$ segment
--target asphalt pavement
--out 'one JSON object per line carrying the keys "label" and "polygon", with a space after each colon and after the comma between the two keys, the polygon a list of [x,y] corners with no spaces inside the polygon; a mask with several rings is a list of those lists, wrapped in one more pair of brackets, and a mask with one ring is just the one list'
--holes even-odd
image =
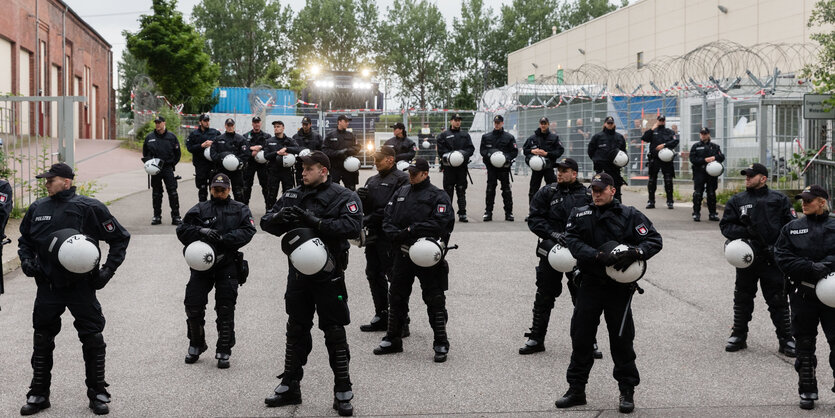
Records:
{"label": "asphalt pavement", "polygon": [[[450,287],[448,293],[450,354],[447,363],[433,364],[432,334],[416,282],[411,303],[411,336],[404,340],[404,353],[377,357],[371,353],[383,334],[358,331],[373,315],[362,251],[352,247],[346,274],[352,322],[348,327],[355,411],[357,416],[451,415],[462,416],[617,416],[618,387],[613,378],[606,327],[602,319],[597,338],[605,358],[596,361],[587,389],[588,405],[559,411],[553,403],[567,388],[565,374],[570,354],[569,325],[572,309],[567,290],[557,299],[543,353],[523,357],[516,353],[530,324],[535,288],[536,238],[526,227],[528,177],[517,176],[513,188],[516,222],[504,222],[499,193],[493,222],[483,223],[485,171],[475,169],[468,193],[470,224],[456,223],[451,242],[461,247],[449,253]],[[331,408],[332,380],[322,332],[313,327],[313,348],[302,383],[303,405],[267,409],[262,400],[274,390],[283,367],[286,316],[283,301],[288,261],[281,252],[278,237],[259,231],[244,250],[252,271],[248,282],[240,288],[236,314],[237,344],[232,352],[231,369],[217,370],[212,350],[216,338],[212,296],[207,314],[207,338],[211,349],[194,365],[183,364],[187,346],[183,295],[189,273],[164,204],[163,226],[151,226],[151,197],[140,164],[100,177],[113,180],[105,188],[112,212],[132,234],[126,261],[99,296],[106,318],[107,368],[112,416],[337,416]],[[746,351],[726,353],[723,348],[731,327],[734,270],[723,258],[718,222],[691,222],[689,204],[644,211],[645,195],[627,191],[623,200],[645,212],[663,237],[664,250],[648,262],[648,271],[641,283],[646,292],[634,298],[637,362],[642,378],[635,395],[637,416],[806,416],[835,415],[832,373],[827,362],[828,346],[822,335],[818,342],[820,400],[813,411],[799,411],[793,360],[777,354],[777,340],[761,296],[757,300]],[[31,313],[36,289],[33,281],[16,270],[6,275],[6,294],[0,297],[0,416],[17,416],[31,378]],[[51,400],[53,406],[41,416],[88,416],[81,349],[68,312],[57,340]],[[177,170],[186,178],[179,189],[183,214],[197,199],[187,163]],[[253,191],[252,210],[257,219],[266,212],[258,186]],[[431,171],[433,184],[440,184],[441,174]],[[364,169],[362,179],[374,172]]]}

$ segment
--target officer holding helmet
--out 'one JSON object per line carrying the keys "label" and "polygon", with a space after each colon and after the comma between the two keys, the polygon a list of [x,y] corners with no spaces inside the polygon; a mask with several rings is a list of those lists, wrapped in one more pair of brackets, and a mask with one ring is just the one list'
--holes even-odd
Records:
{"label": "officer holding helmet", "polygon": [[[605,318],[609,335],[612,359],[614,363],[613,376],[617,380],[620,392],[619,412],[629,413],[634,410],[634,388],[641,382],[635,362],[636,356],[633,346],[635,332],[631,309],[631,299],[637,284],[617,282],[607,274],[606,267],[610,266],[619,271],[626,271],[635,261],[648,260],[662,249],[662,239],[647,217],[634,207],[623,205],[615,198],[615,181],[608,173],[594,175],[591,184],[593,204],[573,209],[566,225],[565,241],[572,254],[576,258],[583,278],[577,291],[575,310],[571,320],[572,353],[567,372],[568,390],[555,404],[559,409],[586,404],[585,389],[594,360],[593,344],[602,313]],[[630,248],[620,252],[612,251],[619,243]]]}
{"label": "officer holding helmet", "polygon": [[[437,150],[438,156],[442,163],[443,187],[452,202],[454,196],[457,192],[458,212],[458,218],[460,222],[468,222],[466,207],[466,195],[469,159],[474,155],[475,150],[470,134],[461,130],[462,118],[458,113],[451,115],[449,129],[437,135]],[[456,151],[460,152],[463,157],[463,164],[454,167],[444,160],[443,156]]]}
{"label": "officer holding helmet", "polygon": [[414,159],[417,152],[417,146],[414,141],[408,138],[406,134],[407,132],[405,126],[401,121],[389,126],[393,129],[394,136],[386,141],[382,146],[394,149],[396,162],[403,161],[410,162]]}
{"label": "officer holding helmet", "polygon": [[186,213],[183,224],[177,228],[177,237],[186,247],[199,240],[211,245],[214,251],[214,262],[210,269],[203,271],[191,270],[191,276],[186,287],[184,303],[187,319],[187,334],[189,341],[188,353],[185,358],[185,363],[193,365],[207,348],[204,331],[206,306],[208,302],[208,294],[214,287],[217,317],[216,321],[218,336],[216,351],[217,367],[223,369],[229,368],[231,351],[235,343],[234,316],[239,284],[245,283],[248,272],[248,266],[239,249],[249,243],[256,232],[251,212],[247,206],[230,198],[231,182],[227,174],[219,173],[213,177],[211,185],[211,200],[197,204]]}
{"label": "officer holding helmet", "polygon": [[775,258],[782,271],[789,277],[791,286],[790,298],[792,317],[792,334],[796,341],[796,355],[795,368],[799,375],[798,390],[800,397],[799,407],[803,409],[814,409],[814,401],[818,399],[815,347],[819,322],[822,327],[830,348],[829,364],[835,375],[835,341],[835,310],[831,299],[827,299],[828,305],[823,303],[816,292],[821,280],[835,270],[835,221],[830,216],[829,193],[819,185],[813,185],[806,188],[794,198],[802,200],[802,209],[805,217],[791,221],[783,227],[774,249]]}
{"label": "officer holding helmet", "polygon": [[[311,329],[314,312],[319,316],[319,328],[323,330],[331,368],[334,374],[334,407],[342,417],[353,415],[353,407],[350,402],[353,396],[349,372],[350,355],[344,327],[350,323],[344,274],[348,261],[349,239],[359,238],[362,227],[362,206],[356,194],[329,179],[331,161],[322,151],[315,151],[301,158],[304,166],[303,185],[287,191],[261,220],[261,229],[276,236],[286,235],[281,248],[291,257],[284,304],[288,315],[284,371],[280,376],[281,382],[272,395],[264,399],[267,406],[274,407],[301,403],[300,382],[303,376],[303,368],[312,349]],[[325,251],[328,262],[316,271],[303,273],[299,270],[309,254],[297,254],[292,246],[300,250],[310,249]],[[308,241],[312,241],[317,245],[302,248]],[[308,240],[300,239],[306,234],[313,237]],[[298,239],[287,240],[288,235]]]}
{"label": "officer holding helmet", "polygon": [[[316,130],[312,129],[312,120],[307,116],[303,116],[301,123],[302,127],[298,131],[292,138],[299,145],[300,149],[307,149],[311,151],[322,150],[323,142],[321,135]],[[296,186],[302,186],[302,175],[303,167],[300,159],[297,159],[295,167],[295,172]]]}
{"label": "officer holding helmet", "polygon": [[266,140],[264,151],[265,158],[267,161],[269,176],[266,197],[266,209],[268,210],[276,203],[280,186],[283,193],[294,187],[293,166],[285,167],[283,160],[285,156],[298,154],[302,149],[296,141],[284,134],[285,127],[283,121],[277,120],[272,122],[275,135]]}
{"label": "officer holding helmet", "polygon": [[731,197],[726,204],[722,220],[719,225],[722,233],[728,240],[745,239],[754,250],[754,260],[750,266],[743,269],[737,268],[734,293],[733,320],[732,332],[725,347],[727,352],[735,352],[747,348],[748,324],[752,317],[757,289],[757,282],[759,282],[772,322],[775,327],[779,345],[778,351],[789,357],[795,357],[795,342],[791,335],[791,320],[787,297],[784,291],[784,278],[773,258],[773,246],[779,236],[781,229],[796,217],[793,207],[787,196],[767,188],[768,170],[763,164],[755,163],[740,172],[746,177],[746,190]]}
{"label": "officer holding helmet", "polygon": [[341,181],[346,188],[353,191],[356,187],[359,181],[359,172],[348,172],[344,167],[344,163],[347,158],[352,156],[356,156],[361,152],[362,144],[358,141],[353,133],[347,129],[352,119],[347,115],[340,115],[337,120],[337,129],[330,132],[326,135],[322,149],[323,153],[328,156],[332,166],[330,173],[332,181],[337,184]]}
{"label": "officer holding helmet", "polygon": [[151,176],[153,215],[151,225],[161,224],[161,213],[163,193],[163,182],[167,191],[173,225],[178,225],[182,222],[179,213],[179,202],[177,190],[177,183],[174,172],[175,168],[181,157],[181,152],[178,139],[173,133],[167,130],[164,117],[158,115],[155,120],[155,130],[147,135],[143,144],[143,162],[156,158],[160,159],[160,173]]}
{"label": "officer holding helmet", "polygon": [[429,177],[429,164],[425,159],[419,158],[408,167],[410,184],[402,187],[395,193],[385,210],[382,228],[393,244],[394,260],[393,274],[389,289],[388,329],[386,335],[373,353],[378,355],[402,352],[402,333],[408,312],[408,304],[415,276],[420,280],[423,300],[426,304],[434,339],[433,345],[435,362],[446,362],[449,347],[446,331],[447,313],[444,293],[448,288],[449,267],[445,259],[436,260],[436,264],[429,267],[418,266],[410,257],[409,249],[420,238],[435,238],[446,248],[454,225],[454,214],[448,196],[445,192],[431,184]]}
{"label": "officer holding helmet", "polygon": [[409,176],[403,171],[396,169],[395,162],[396,155],[393,147],[383,147],[374,155],[375,163],[378,173],[367,180],[365,186],[357,188],[357,194],[361,200],[364,212],[363,225],[366,230],[365,244],[366,276],[370,286],[371,294],[375,310],[375,314],[370,323],[361,325],[360,329],[365,332],[378,331],[386,331],[388,322],[388,282],[392,272],[392,245],[390,240],[384,233],[382,227],[384,211],[393,194],[402,186],[409,183]]}
{"label": "officer holding helmet", "polygon": [[540,188],[541,183],[544,177],[546,185],[556,183],[557,179],[554,170],[555,163],[564,152],[564,148],[559,139],[559,136],[549,130],[549,121],[547,117],[544,117],[539,120],[539,128],[526,141],[523,146],[523,152],[525,156],[526,163],[530,163],[531,158],[537,156],[545,159],[545,163],[540,170],[533,170],[530,181],[529,196],[529,202],[533,199],[534,195]]}
{"label": "officer holding helmet", "polygon": [[[259,151],[263,149],[270,135],[261,129],[261,119],[258,115],[252,118],[252,130],[243,135],[249,149],[248,161],[243,171],[243,196],[242,203],[249,206],[249,203],[256,174],[258,179],[265,202],[269,202],[268,191],[269,176],[266,165],[255,161],[255,157]],[[266,203],[268,209],[271,203]]]}
{"label": "officer holding helmet", "polygon": [[[497,183],[501,181],[502,197],[506,221],[514,221],[512,196],[510,180],[510,164],[518,155],[518,149],[515,138],[503,129],[504,121],[502,115],[497,115],[493,118],[494,130],[483,135],[480,145],[480,153],[483,158],[487,171],[486,209],[483,218],[484,222],[492,221],[492,214],[495,198]],[[505,153],[506,161],[504,167],[495,167],[491,162],[490,156],[495,152]]]}
{"label": "officer holding helmet", "polygon": [[724,162],[725,158],[721,150],[719,145],[711,141],[710,131],[706,126],[700,130],[700,141],[693,144],[690,151],[689,157],[693,173],[694,190],[693,197],[693,212],[692,216],[694,221],[699,222],[700,216],[702,196],[705,191],[707,195],[707,203],[710,221],[720,221],[716,209],[716,190],[718,186],[718,177],[710,175],[706,172],[707,164],[715,161],[720,163]]}
{"label": "officer holding helmet", "polygon": [[663,176],[668,209],[674,209],[673,192],[673,179],[675,176],[674,161],[662,161],[659,157],[659,151],[665,148],[674,151],[678,147],[679,139],[675,132],[665,126],[666,119],[664,115],[659,115],[652,129],[645,131],[642,136],[642,141],[649,143],[649,151],[647,155],[649,160],[649,178],[647,187],[649,198],[646,208],[649,209],[655,208],[655,194],[657,186],[657,182],[658,172],[661,171]]}
{"label": "officer holding helmet", "polygon": [[205,113],[199,116],[199,127],[190,133],[186,143],[186,148],[192,155],[192,160],[195,170],[195,183],[198,190],[198,198],[200,202],[206,201],[208,197],[208,187],[211,181],[214,168],[214,164],[204,157],[205,149],[210,147],[214,138],[220,135],[220,132],[213,128],[209,128],[210,116]]}
{"label": "officer holding helmet", "polygon": [[[235,133],[235,120],[229,117],[225,122],[225,132],[214,139],[210,147],[210,153],[212,161],[216,163],[216,172],[223,173],[229,177],[232,185],[232,190],[235,200],[240,201],[244,201],[243,178],[243,168],[250,156],[250,152],[246,141],[242,135]],[[234,155],[238,161],[238,166],[234,169],[226,168],[223,163],[224,158],[229,155]]]}
{"label": "officer holding helmet", "polygon": [[[76,194],[76,188],[72,184],[75,175],[70,167],[63,163],[56,163],[46,172],[35,177],[45,179],[48,196],[40,199],[30,205],[21,223],[18,253],[21,261],[21,269],[26,276],[34,278],[38,288],[33,311],[34,344],[32,359],[33,376],[25,405],[21,409],[21,415],[30,415],[50,407],[49,400],[55,338],[61,328],[61,315],[67,308],[71,312],[82,346],[89,406],[96,414],[108,414],[110,395],[106,389],[105,372],[105,344],[103,334],[105,319],[95,293],[106,285],[125,258],[130,235],[102,203],[94,199]],[[93,270],[86,273],[71,272],[56,253],[66,245],[70,245],[69,239],[58,245],[52,242],[68,229],[84,235],[97,247],[100,240],[107,242],[109,249],[106,262],[98,267],[99,253],[74,254],[76,262],[89,258],[94,262]]]}
{"label": "officer holding helmet", "polygon": [[587,153],[592,161],[595,173],[607,173],[614,179],[616,191],[614,198],[621,201],[621,186],[627,184],[621,175],[621,168],[614,164],[613,160],[619,151],[627,152],[626,141],[623,136],[615,130],[615,123],[613,117],[607,116],[604,121],[603,129],[592,137],[588,144]]}

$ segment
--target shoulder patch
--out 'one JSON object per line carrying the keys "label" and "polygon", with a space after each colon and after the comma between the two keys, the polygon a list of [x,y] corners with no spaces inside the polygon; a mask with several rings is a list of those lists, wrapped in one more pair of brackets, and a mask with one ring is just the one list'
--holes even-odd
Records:
{"label": "shoulder patch", "polygon": [[648,229],[645,224],[641,224],[635,227],[636,232],[640,235],[642,236],[646,236],[648,233]]}
{"label": "shoulder patch", "polygon": [[448,208],[446,204],[439,204],[436,209],[437,213],[442,214],[446,213]]}
{"label": "shoulder patch", "polygon": [[359,209],[358,205],[355,201],[351,201],[346,204],[346,206],[347,208],[350,213],[357,213]]}
{"label": "shoulder patch", "polygon": [[102,223],[103,228],[108,232],[114,232],[115,230],[115,224],[113,218]]}
{"label": "shoulder patch", "polygon": [[7,199],[8,199],[8,195],[4,193],[0,193],[0,204],[6,203]]}
{"label": "shoulder patch", "polygon": [[255,222],[253,218],[250,215],[249,220],[250,224],[253,226],[255,226]]}

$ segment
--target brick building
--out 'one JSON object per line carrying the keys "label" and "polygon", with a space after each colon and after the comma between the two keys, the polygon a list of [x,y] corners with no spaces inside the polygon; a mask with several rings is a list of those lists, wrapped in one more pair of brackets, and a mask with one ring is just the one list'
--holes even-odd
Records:
{"label": "brick building", "polygon": [[[112,88],[113,82],[111,45],[61,0],[4,0],[4,9],[0,16],[0,95],[12,94],[23,96],[54,96],[67,95],[86,96],[88,101],[77,105],[74,110],[74,116],[76,129],[75,138],[113,138],[115,133],[115,93]],[[24,106],[15,113],[17,133],[24,134],[37,134],[56,137],[58,128],[57,103],[43,102],[38,106],[32,105]],[[0,106],[9,107],[9,102],[0,102]]]}

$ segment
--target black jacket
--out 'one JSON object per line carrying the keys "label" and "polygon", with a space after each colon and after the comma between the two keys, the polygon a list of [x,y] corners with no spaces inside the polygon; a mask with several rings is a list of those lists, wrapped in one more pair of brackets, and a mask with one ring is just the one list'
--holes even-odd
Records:
{"label": "black jacket", "polygon": [[311,128],[309,133],[305,133],[301,127],[296,134],[291,138],[303,149],[308,149],[311,151],[318,150],[322,150],[323,145],[323,141],[321,135],[315,130]]}
{"label": "black jacket", "polygon": [[541,188],[534,196],[530,204],[530,210],[527,223],[530,230],[541,239],[555,239],[565,231],[565,226],[573,208],[590,205],[592,201],[591,190],[578,181],[568,184],[551,183]]}
{"label": "black jacket", "polygon": [[[460,151],[463,155],[464,153],[465,163],[460,166],[466,169],[468,160],[475,154],[475,150],[470,134],[459,129],[457,130],[450,129],[443,132],[437,136],[437,151],[439,159],[445,154],[454,151]],[[450,168],[458,168],[456,167],[447,167]]]}
{"label": "black jacket", "polygon": [[5,233],[5,229],[13,207],[13,191],[9,182],[5,180],[0,180],[0,240],[4,239],[6,235]]}
{"label": "black jacket", "polygon": [[275,204],[261,219],[261,229],[278,237],[295,228],[304,227],[303,225],[276,222],[273,218],[282,208],[295,206],[312,211],[321,221],[318,230],[319,236],[332,254],[348,250],[350,246],[347,240],[357,238],[360,234],[362,227],[362,204],[355,193],[329,180],[314,188],[307,187],[303,185],[289,190],[283,194]]}
{"label": "black jacket", "polygon": [[710,157],[715,157],[715,160],[720,163],[724,162],[725,157],[722,153],[719,145],[711,141],[704,142],[700,140],[700,141],[693,144],[690,150],[689,158],[693,171],[704,172],[707,164],[704,159]]}
{"label": "black jacket", "polygon": [[213,140],[210,153],[213,161],[221,168],[223,158],[229,154],[235,154],[241,163],[249,160],[251,156],[248,143],[244,137],[234,132],[224,132]]}
{"label": "black jacket", "polygon": [[277,138],[276,136],[269,137],[266,141],[263,149],[265,158],[268,162],[268,167],[272,170],[277,170],[284,169],[288,170],[292,167],[283,167],[283,165],[275,162],[278,156],[276,153],[283,148],[287,148],[286,152],[290,154],[298,154],[302,149],[295,140],[285,135],[281,138]]}
{"label": "black jacket", "polygon": [[774,248],[774,256],[781,270],[795,281],[804,281],[814,284],[821,278],[814,277],[811,268],[814,262],[824,262],[831,263],[835,268],[835,220],[829,216],[829,212],[825,212],[821,215],[811,215],[791,221],[783,227]]}
{"label": "black jacket", "polygon": [[54,287],[66,287],[72,280],[59,265],[54,265],[49,254],[50,236],[56,231],[67,228],[72,228],[97,241],[106,241],[109,246],[109,251],[104,265],[112,271],[116,270],[124,260],[131,235],[113,216],[104,204],[97,200],[77,194],[74,186],[69,189],[38,200],[30,205],[21,223],[18,253],[21,260],[36,259],[41,268],[42,276],[36,279],[48,278]]}
{"label": "black jacket", "polygon": [[442,190],[431,184],[428,177],[425,181],[414,185],[409,184],[402,187],[393,195],[385,210],[383,225],[383,230],[394,244],[412,244],[420,237],[438,237],[448,244],[454,225],[454,213],[448,195]]}
{"label": "black jacket", "polygon": [[498,130],[494,130],[483,135],[480,144],[480,153],[484,160],[485,165],[489,168],[495,168],[490,164],[489,155],[496,151],[503,152],[506,156],[508,167],[510,162],[514,160],[518,156],[519,150],[514,136],[508,133],[504,129]]}
{"label": "black jacket", "polygon": [[384,146],[392,147],[395,152],[395,161],[404,161],[411,162],[415,157],[417,150],[417,146],[414,141],[405,136],[401,138],[394,136],[386,141],[383,145]]}
{"label": "black jacket", "polygon": [[358,141],[353,133],[347,130],[341,131],[337,129],[332,131],[327,134],[324,140],[322,151],[329,157],[332,167],[342,167],[344,160],[349,156],[355,156],[361,152],[362,144]]}
{"label": "black jacket", "polygon": [[679,138],[673,131],[665,127],[658,127],[654,130],[650,129],[644,132],[641,138],[643,142],[649,142],[649,150],[647,154],[650,160],[654,160],[657,159],[658,150],[654,149],[659,145],[663,144],[665,148],[668,148],[675,151],[679,144]]}
{"label": "black jacket", "polygon": [[596,260],[599,249],[603,244],[612,241],[637,247],[643,252],[643,259],[647,260],[662,250],[662,238],[645,215],[633,207],[624,205],[614,199],[610,204],[603,207],[592,205],[584,206],[573,209],[566,226],[566,243],[572,254],[578,261],[578,265],[584,276],[588,275],[599,278],[606,278],[605,265]]}
{"label": "black jacket", "polygon": [[[751,239],[760,249],[768,249],[776,242],[782,227],[797,217],[789,198],[781,193],[769,189],[767,185],[759,189],[746,190],[731,197],[726,204],[723,216],[719,224],[721,232],[727,239],[731,240],[743,238]],[[750,218],[750,228],[740,219],[744,209]]]}
{"label": "black jacket", "polygon": [[251,151],[251,147],[259,145],[263,147],[265,144],[267,139],[272,136],[262,130],[256,133],[252,130],[242,135],[247,142],[247,146],[250,152],[250,156],[252,157]]}
{"label": "black jacket", "polygon": [[198,128],[191,132],[188,137],[186,143],[186,148],[192,155],[192,163],[196,166],[213,166],[213,163],[204,157],[204,149],[200,145],[207,140],[213,140],[218,136],[222,134],[219,131],[213,128],[209,128],[204,131]]}
{"label": "black jacket", "polygon": [[171,132],[166,130],[162,135],[155,130],[146,136],[143,145],[143,162],[153,158],[158,158],[168,167],[174,168],[181,158],[181,152],[179,142],[176,136]]}
{"label": "black jacket", "polygon": [[527,139],[523,146],[523,152],[525,156],[525,162],[527,163],[533,155],[531,152],[534,149],[544,149],[549,154],[545,157],[549,164],[547,167],[553,167],[559,157],[563,155],[564,151],[564,148],[560,141],[559,136],[547,130],[543,133],[540,129],[536,129],[535,133]]}
{"label": "black jacket", "polygon": [[409,183],[409,175],[393,166],[392,169],[386,172],[378,172],[376,175],[369,177],[364,186],[369,190],[368,198],[362,201],[364,214],[363,221],[363,225],[369,229],[378,233],[382,231],[382,225],[385,208],[395,192],[401,187]]}
{"label": "black jacket", "polygon": [[224,201],[212,197],[207,201],[198,203],[189,210],[183,218],[183,223],[176,228],[177,238],[186,246],[203,238],[199,232],[201,228],[216,229],[221,235],[221,242],[213,245],[217,252],[226,256],[220,258],[219,265],[225,265],[231,263],[239,249],[249,243],[256,232],[252,215],[250,210],[247,206],[228,197]]}
{"label": "black jacket", "polygon": [[618,151],[619,150],[626,152],[626,142],[623,136],[614,130],[609,130],[605,128],[592,137],[588,144],[587,153],[593,162],[600,162],[611,163]]}

